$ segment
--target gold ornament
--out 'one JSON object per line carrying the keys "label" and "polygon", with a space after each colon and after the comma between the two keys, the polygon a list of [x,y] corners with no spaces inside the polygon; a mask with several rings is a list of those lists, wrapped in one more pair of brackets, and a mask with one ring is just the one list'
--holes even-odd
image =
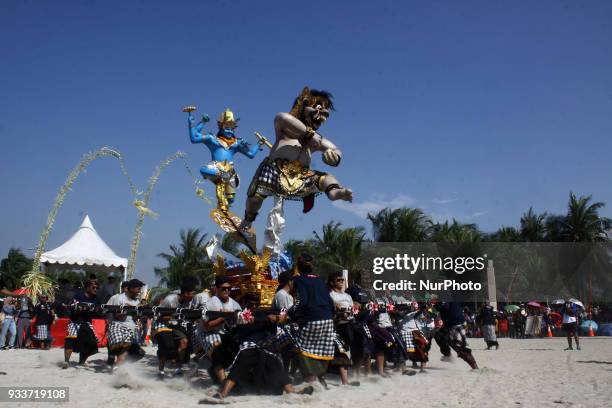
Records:
{"label": "gold ornament", "polygon": [[237,122],[234,117],[234,114],[228,107],[224,112],[222,112],[218,119],[218,124],[219,128],[223,129],[228,127],[233,129],[237,127]]}
{"label": "gold ornament", "polygon": [[278,166],[281,173],[280,182],[283,189],[287,194],[292,194],[298,191],[302,188],[305,179],[312,176],[315,173],[307,167],[302,166],[300,162],[296,160],[297,161],[279,161]]}

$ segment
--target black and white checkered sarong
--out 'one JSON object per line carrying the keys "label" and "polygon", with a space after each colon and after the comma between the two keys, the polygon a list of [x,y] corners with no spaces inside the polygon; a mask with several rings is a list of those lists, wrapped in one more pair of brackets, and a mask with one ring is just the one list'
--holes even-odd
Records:
{"label": "black and white checkered sarong", "polygon": [[415,346],[414,344],[412,330],[406,331],[401,329],[400,334],[401,338],[405,345],[407,353],[408,352],[414,352],[415,350]]}
{"label": "black and white checkered sarong", "polygon": [[296,337],[296,345],[300,348],[301,352],[304,356],[320,360],[330,360],[334,359],[335,341],[336,336],[334,328],[333,319],[328,320],[310,321],[300,328]]}
{"label": "black and white checkered sarong", "polygon": [[362,325],[365,335],[368,339],[372,339],[372,335],[370,330],[367,324],[363,323]]}
{"label": "black and white checkered sarong", "polygon": [[277,331],[275,339],[275,343],[278,350],[283,349],[291,345],[296,343],[296,339],[297,329],[293,328],[292,325],[287,324],[285,325],[280,325],[277,327]]}
{"label": "black and white checkered sarong", "polygon": [[109,325],[107,335],[108,342],[108,346],[127,343],[129,344],[136,343],[136,328],[131,328],[117,322],[111,322]]}
{"label": "black and white checkered sarong", "polygon": [[[68,325],[67,330],[67,334],[66,338],[76,338],[81,325],[81,323],[71,322]],[[87,323],[94,334],[95,336],[95,332],[92,323]]]}
{"label": "black and white checkered sarong", "polygon": [[49,340],[49,334],[48,325],[42,325],[42,324],[36,326],[36,332],[33,336],[34,340],[41,341],[45,341]]}
{"label": "black and white checkered sarong", "polygon": [[203,331],[197,335],[201,344],[204,352],[206,356],[210,357],[214,348],[220,345],[222,341],[220,333],[214,332],[205,332]]}
{"label": "black and white checkered sarong", "polygon": [[[471,351],[468,347],[469,347],[467,340],[466,331],[464,325],[458,325],[447,328],[448,332],[448,339],[451,346],[466,350]],[[442,330],[446,329],[443,326]]]}

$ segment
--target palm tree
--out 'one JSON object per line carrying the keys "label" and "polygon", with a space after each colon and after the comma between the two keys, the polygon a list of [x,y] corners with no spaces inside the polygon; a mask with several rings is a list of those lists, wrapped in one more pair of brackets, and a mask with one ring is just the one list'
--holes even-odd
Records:
{"label": "palm tree", "polygon": [[284,248],[292,257],[295,262],[301,253],[307,253],[316,258],[319,256],[320,248],[316,245],[315,239],[299,240],[290,239],[284,244]]}
{"label": "palm tree", "polygon": [[184,277],[191,276],[199,278],[203,284],[212,280],[212,265],[206,256],[205,245],[206,234],[200,234],[199,229],[189,229],[180,233],[181,244],[178,246],[174,245],[170,245],[170,253],[159,253],[158,256],[165,260],[168,265],[163,268],[155,268],[154,271],[159,280],[160,285],[172,288],[177,288],[181,283]]}
{"label": "palm tree", "polygon": [[488,240],[494,242],[517,242],[521,241],[521,237],[519,232],[516,228],[512,227],[502,227],[494,233],[489,236]]}
{"label": "palm tree", "polygon": [[421,242],[426,241],[429,237],[431,230],[433,224],[431,220],[421,209],[415,208],[402,207],[397,209],[392,210],[388,208],[383,209],[376,214],[368,214],[367,218],[371,221],[372,225],[374,238],[378,242]]}
{"label": "palm tree", "polygon": [[546,217],[545,222],[545,227],[546,233],[545,240],[551,242],[561,242],[565,241],[565,216],[552,214]]}
{"label": "palm tree", "polygon": [[368,212],[367,218],[371,221],[373,230],[373,236],[377,242],[395,242],[397,236],[396,211],[389,208],[385,208],[376,214],[369,214]]}
{"label": "palm tree", "polygon": [[318,250],[316,251],[320,254],[315,265],[319,267],[316,269],[328,274],[332,270],[348,269],[349,273],[354,275],[358,273],[358,266],[361,253],[362,245],[366,240],[365,237],[366,233],[364,227],[341,228],[341,223],[332,221],[322,227],[322,236],[313,230],[314,243]]}
{"label": "palm tree", "polygon": [[477,242],[482,241],[483,233],[478,228],[476,224],[463,224],[454,219],[451,225],[447,220],[443,224],[438,223],[432,227],[431,241],[437,242],[464,243],[467,242]]}
{"label": "palm tree", "polygon": [[545,220],[547,216],[546,212],[542,214],[537,214],[534,212],[532,207],[530,207],[527,213],[523,214],[520,220],[520,236],[524,241],[535,242],[541,242],[545,240],[546,230]]}
{"label": "palm tree", "polygon": [[597,202],[590,204],[592,196],[582,196],[577,198],[575,194],[570,191],[570,199],[568,205],[568,211],[565,222],[565,236],[568,241],[575,242],[603,242],[608,241],[608,234],[612,228],[612,219],[599,216],[599,210],[606,205],[602,202]]}
{"label": "palm tree", "polygon": [[6,258],[2,259],[0,262],[0,268],[2,284],[11,290],[17,289],[17,288],[21,281],[24,274],[32,270],[32,266],[33,260],[22,253],[20,249],[10,248]]}
{"label": "palm tree", "polygon": [[397,242],[422,242],[427,240],[430,235],[433,222],[421,209],[415,208],[408,208],[404,207],[395,211],[397,223]]}
{"label": "palm tree", "polygon": [[238,257],[238,256],[240,252],[239,244],[234,237],[233,237],[229,234],[225,234],[222,239],[221,241],[220,248],[226,252],[235,256]]}

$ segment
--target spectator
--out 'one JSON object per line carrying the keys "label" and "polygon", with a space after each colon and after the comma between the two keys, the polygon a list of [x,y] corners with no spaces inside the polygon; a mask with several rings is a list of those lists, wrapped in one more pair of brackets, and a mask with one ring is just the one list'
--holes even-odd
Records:
{"label": "spectator", "polygon": [[17,330],[17,348],[25,348],[30,345],[31,339],[31,334],[30,329],[31,323],[31,319],[33,315],[34,306],[31,299],[25,296],[21,296],[19,304],[20,304],[18,313]]}
{"label": "spectator", "polygon": [[507,316],[508,326],[508,336],[511,338],[516,338],[516,318],[514,314],[515,313],[509,312]]}
{"label": "spectator", "polygon": [[14,349],[14,346],[17,334],[16,324],[15,322],[17,315],[18,311],[15,305],[14,299],[10,297],[7,297],[2,308],[2,312],[5,314],[5,318],[3,322],[0,337],[0,349],[5,350],[7,349],[7,345],[5,345],[5,341],[7,333],[9,333],[11,337],[7,342],[9,349]]}
{"label": "spectator", "polygon": [[576,344],[576,349],[580,350],[578,331],[578,317],[577,319],[578,312],[577,307],[574,303],[566,302],[564,306],[563,315],[563,327],[566,332],[567,336],[568,347],[564,350],[573,350],[572,343],[572,336],[575,340]]}
{"label": "spectator", "polygon": [[498,321],[499,329],[498,336],[503,338],[508,336],[509,328],[509,323],[507,314],[500,312]]}
{"label": "spectator", "polygon": [[485,342],[487,346],[487,350],[491,350],[491,347],[495,346],[496,350],[500,347],[496,337],[495,326],[496,328],[496,319],[497,313],[491,305],[487,301],[482,307],[476,321],[480,324],[483,337]]}
{"label": "spectator", "polygon": [[33,337],[34,340],[39,342],[42,349],[48,349],[52,341],[50,334],[50,329],[49,329],[55,318],[52,308],[52,306],[48,299],[47,295],[40,295],[40,301],[34,309],[35,325],[35,333]]}

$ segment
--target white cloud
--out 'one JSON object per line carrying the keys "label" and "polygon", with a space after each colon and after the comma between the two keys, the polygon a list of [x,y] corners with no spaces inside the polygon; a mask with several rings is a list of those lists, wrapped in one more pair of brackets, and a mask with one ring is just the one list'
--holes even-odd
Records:
{"label": "white cloud", "polygon": [[483,211],[476,211],[470,214],[461,214],[456,212],[448,211],[443,212],[433,212],[429,213],[429,214],[434,222],[442,223],[446,221],[450,222],[454,219],[460,222],[464,222],[473,220],[475,218],[481,217],[487,213]]}
{"label": "white cloud", "polygon": [[366,218],[368,213],[375,213],[385,208],[397,208],[405,206],[411,206],[416,203],[415,199],[406,195],[401,194],[392,196],[387,194],[379,193],[373,193],[367,201],[361,201],[355,200],[351,203],[340,201],[335,201],[331,204],[338,208],[352,213],[362,218]]}
{"label": "white cloud", "polygon": [[435,198],[431,200],[432,203],[442,205],[449,204],[458,200],[459,200],[458,196],[459,192],[451,192],[449,193],[450,197],[439,198]]}
{"label": "white cloud", "polygon": [[444,204],[448,204],[454,202],[458,200],[458,198],[449,198],[445,199],[441,198],[437,198],[430,200],[435,204],[439,204],[443,205]]}

